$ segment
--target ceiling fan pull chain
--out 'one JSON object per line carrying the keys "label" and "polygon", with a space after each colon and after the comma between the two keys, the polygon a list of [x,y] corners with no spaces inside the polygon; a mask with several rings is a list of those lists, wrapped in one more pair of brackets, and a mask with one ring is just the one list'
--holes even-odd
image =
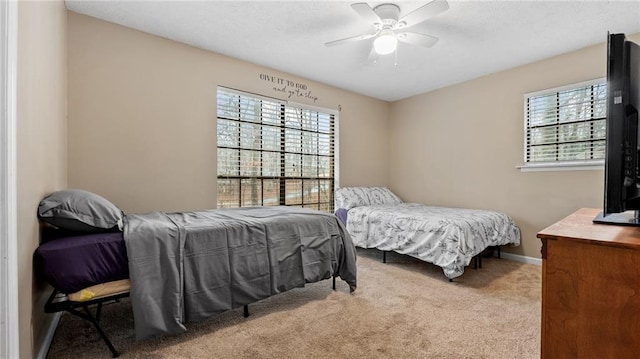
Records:
{"label": "ceiling fan pull chain", "polygon": [[397,47],[396,50],[394,54],[395,55],[394,66],[395,67],[397,67],[398,63],[398,54],[399,50]]}

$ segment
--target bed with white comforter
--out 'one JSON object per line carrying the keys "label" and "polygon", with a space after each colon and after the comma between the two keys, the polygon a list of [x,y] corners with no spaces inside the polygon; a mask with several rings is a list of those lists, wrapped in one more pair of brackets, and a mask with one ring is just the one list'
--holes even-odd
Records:
{"label": "bed with white comforter", "polygon": [[347,209],[346,227],[355,245],[364,248],[376,248],[383,251],[393,251],[411,256],[442,267],[445,276],[452,279],[462,275],[466,266],[470,264],[473,258],[491,246],[512,245],[520,245],[520,229],[508,215],[500,212],[474,209],[437,207],[414,203],[404,203],[394,194],[385,187],[347,187],[336,190],[336,208]]}

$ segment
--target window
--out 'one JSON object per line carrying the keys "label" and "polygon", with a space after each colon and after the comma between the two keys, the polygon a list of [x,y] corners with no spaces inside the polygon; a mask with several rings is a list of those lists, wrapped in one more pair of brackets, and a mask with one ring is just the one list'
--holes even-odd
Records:
{"label": "window", "polygon": [[525,95],[525,146],[524,159],[525,165],[521,168],[534,167],[563,167],[574,168],[578,166],[587,167],[591,165],[597,165],[599,169],[603,163],[605,152],[606,118],[606,101],[607,97],[606,84],[602,79]]}
{"label": "window", "polygon": [[332,212],[335,181],[335,140],[336,114],[329,110],[319,110],[270,98],[240,92],[219,87],[217,94],[217,208],[282,205],[312,208]]}

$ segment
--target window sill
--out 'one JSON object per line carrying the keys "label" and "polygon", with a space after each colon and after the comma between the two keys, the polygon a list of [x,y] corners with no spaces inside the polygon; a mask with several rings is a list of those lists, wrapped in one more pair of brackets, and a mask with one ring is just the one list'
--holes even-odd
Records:
{"label": "window sill", "polygon": [[532,163],[522,165],[516,167],[522,172],[551,171],[568,171],[591,170],[604,170],[604,160],[599,160],[597,161],[582,161],[560,162]]}

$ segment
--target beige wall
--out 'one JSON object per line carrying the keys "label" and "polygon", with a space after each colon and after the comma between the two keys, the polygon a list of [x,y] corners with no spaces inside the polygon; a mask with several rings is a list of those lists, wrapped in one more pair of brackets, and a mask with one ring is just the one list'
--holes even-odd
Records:
{"label": "beige wall", "polygon": [[339,114],[340,128],[340,185],[388,185],[388,138],[387,133],[388,103],[203,50],[75,13],[69,12],[68,50],[69,112],[68,134],[69,166],[69,187],[94,191],[111,200],[126,212],[143,212],[155,210],[176,211],[215,208],[216,199],[216,87],[220,85],[273,97],[278,97],[273,84],[261,79],[260,75],[265,74],[304,84],[318,100],[314,103],[298,97],[295,101],[333,109],[343,108]]}
{"label": "beige wall", "polygon": [[[456,207],[484,208],[504,211],[513,217],[522,230],[523,242],[521,246],[507,251],[532,257],[540,258],[540,243],[536,236],[537,232],[581,207],[601,208],[603,200],[603,170],[548,172],[522,172],[515,167],[523,163],[523,94],[606,76],[606,44],[602,44],[437,90],[393,103],[390,115],[390,185],[404,200]],[[638,41],[640,33],[628,38]]]}
{"label": "beige wall", "polygon": [[39,243],[39,234],[36,214],[37,206],[41,198],[52,191],[66,187],[66,105],[67,101],[66,46],[66,35],[67,15],[63,1],[45,2],[20,2],[18,8],[17,109],[17,168],[19,311],[20,358],[35,357],[41,347],[52,316],[43,314],[43,306],[49,294],[48,288],[33,277],[32,255]]}

